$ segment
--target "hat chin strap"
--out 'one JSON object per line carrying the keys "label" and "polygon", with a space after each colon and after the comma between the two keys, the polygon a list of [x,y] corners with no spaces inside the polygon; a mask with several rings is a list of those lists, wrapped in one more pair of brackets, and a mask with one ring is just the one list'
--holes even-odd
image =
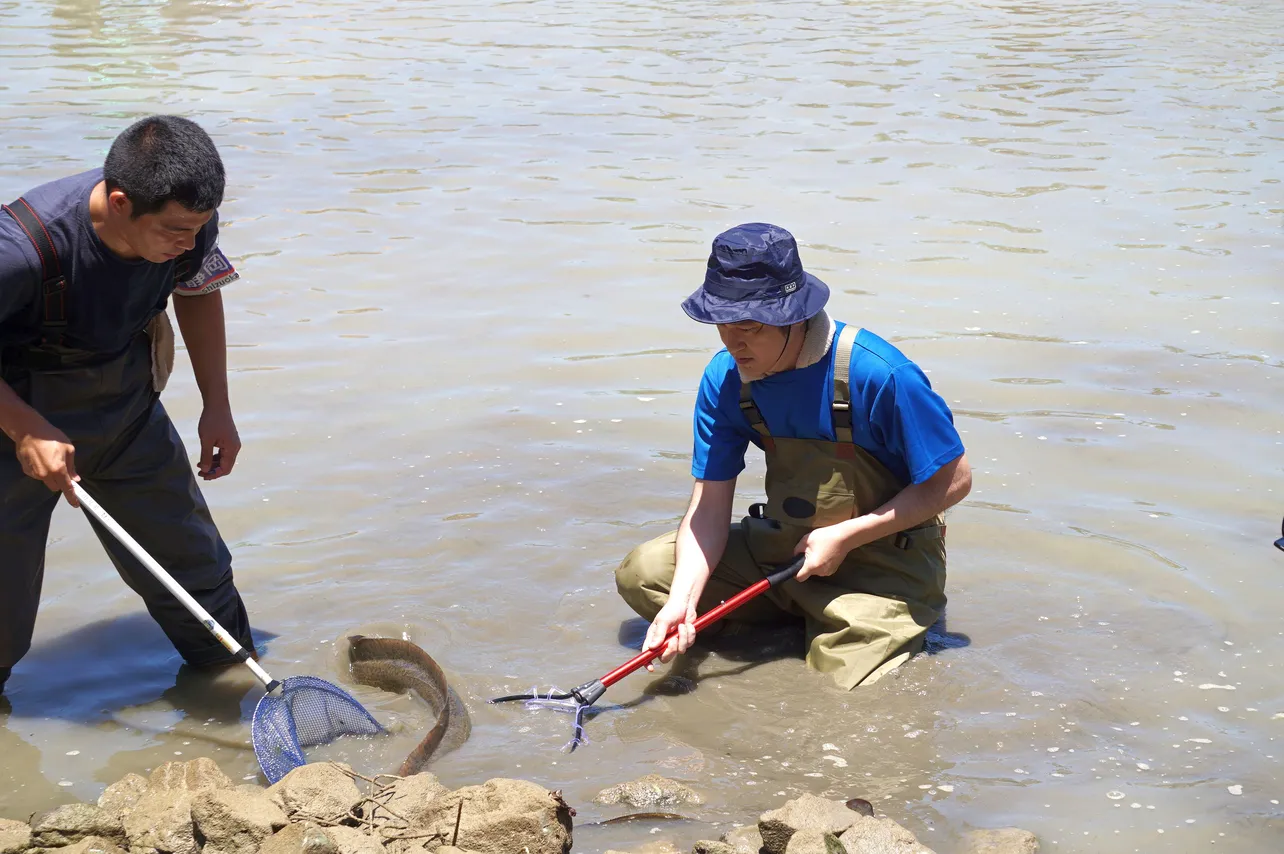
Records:
{"label": "hat chin strap", "polygon": [[[793,324],[790,324],[787,328],[786,338],[777,359],[773,361],[772,366],[774,368],[778,364],[785,354],[791,340]],[[762,378],[765,378],[781,372],[769,369],[763,373]]]}

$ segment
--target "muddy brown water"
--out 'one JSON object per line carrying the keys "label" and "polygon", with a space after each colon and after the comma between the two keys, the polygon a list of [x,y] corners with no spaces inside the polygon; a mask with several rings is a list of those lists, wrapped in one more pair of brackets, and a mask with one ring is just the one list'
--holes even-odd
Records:
{"label": "muddy brown water", "polygon": [[[273,672],[341,678],[334,645],[348,631],[407,633],[445,666],[474,716],[472,740],[433,768],[450,785],[521,775],[563,790],[585,822],[617,814],[589,803],[601,787],[653,771],[694,783],[708,799],[687,824],[583,829],[576,849],[708,837],[802,792],[867,799],[945,852],[968,826],[1020,825],[1038,833],[1048,851],[1255,852],[1284,849],[1284,671],[1280,616],[1281,414],[1282,6],[1271,2],[532,2],[0,2],[0,6],[0,196],[95,163],[128,119],[159,109],[198,116],[219,141],[231,175],[223,244],[245,276],[227,291],[232,395],[245,448],[234,475],[207,487]],[[754,218],[782,223],[799,235],[805,262],[833,287],[832,314],[884,334],[921,363],[954,409],[977,474],[973,495],[950,515],[950,629],[970,642],[915,662],[878,687],[842,695],[788,656],[757,662],[715,655],[670,678],[633,675],[605,697],[620,707],[589,722],[590,747],[567,757],[564,716],[483,705],[494,694],[586,681],[626,659],[627,613],[614,594],[611,569],[634,543],[676,524],[687,493],[691,392],[717,339],[679,312],[717,230]],[[94,798],[108,782],[169,760],[209,754],[237,777],[257,772],[245,742],[256,691],[241,673],[210,683],[187,675],[102,555],[84,520],[64,508],[56,515],[36,647],[10,681],[11,712],[0,716],[0,815],[18,817],[63,800]],[[417,703],[363,688],[358,695],[399,730],[391,739],[328,749],[365,770],[393,769],[430,722]],[[200,400],[182,372],[165,396],[192,450]],[[758,495],[760,464],[739,485],[742,506]]]}

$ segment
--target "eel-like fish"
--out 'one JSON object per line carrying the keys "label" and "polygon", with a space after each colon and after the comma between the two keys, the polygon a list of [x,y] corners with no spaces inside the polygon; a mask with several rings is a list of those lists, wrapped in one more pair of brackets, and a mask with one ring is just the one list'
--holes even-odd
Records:
{"label": "eel-like fish", "polygon": [[409,641],[393,638],[374,638],[354,635],[349,637],[349,662],[353,679],[362,684],[397,693],[414,693],[438,713],[437,721],[417,747],[408,755],[397,772],[398,776],[410,776],[422,770],[434,756],[441,755],[461,746],[471,734],[471,722],[467,711],[458,695],[451,689],[441,668],[424,650]]}

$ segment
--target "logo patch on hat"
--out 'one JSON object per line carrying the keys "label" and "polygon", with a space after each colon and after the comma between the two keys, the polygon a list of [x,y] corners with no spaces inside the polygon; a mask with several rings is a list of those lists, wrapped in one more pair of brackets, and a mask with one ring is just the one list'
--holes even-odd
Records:
{"label": "logo patch on hat", "polygon": [[783,284],[781,289],[784,295],[788,295],[793,293],[798,290],[799,285],[796,280]]}

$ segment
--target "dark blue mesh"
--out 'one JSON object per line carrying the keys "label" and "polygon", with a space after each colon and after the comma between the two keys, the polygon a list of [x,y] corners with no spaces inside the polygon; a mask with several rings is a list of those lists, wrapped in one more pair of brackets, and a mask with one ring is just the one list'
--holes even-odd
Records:
{"label": "dark blue mesh", "polygon": [[302,676],[288,678],[282,682],[279,694],[269,694],[260,699],[252,719],[252,743],[259,763],[269,783],[275,783],[293,769],[307,763],[301,748],[327,743],[342,735],[371,735],[383,732],[383,728],[360,703],[336,685],[318,678]]}

